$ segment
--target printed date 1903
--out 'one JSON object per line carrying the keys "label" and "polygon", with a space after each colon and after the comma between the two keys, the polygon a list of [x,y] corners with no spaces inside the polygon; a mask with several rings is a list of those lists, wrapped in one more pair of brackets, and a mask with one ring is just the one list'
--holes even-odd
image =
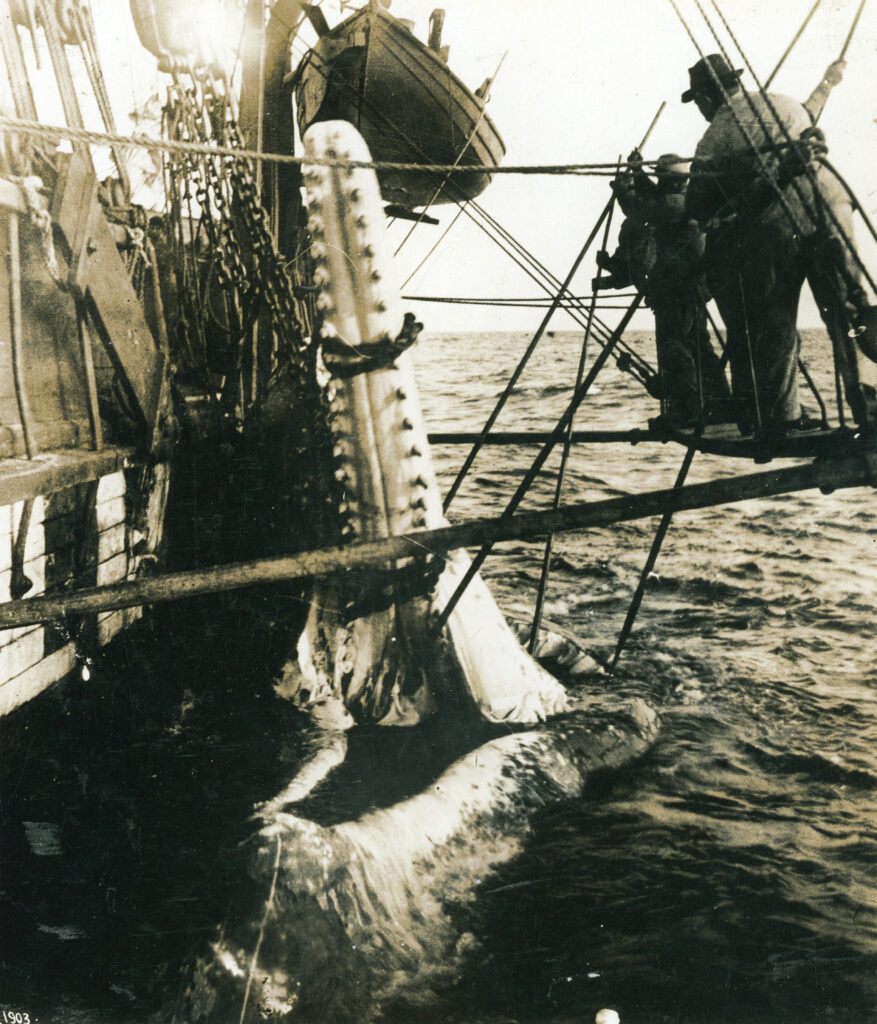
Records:
{"label": "printed date 1903", "polygon": [[0,1019],[2,1019],[2,1024],[33,1024],[29,1013],[10,1009],[2,1009],[0,1012]]}

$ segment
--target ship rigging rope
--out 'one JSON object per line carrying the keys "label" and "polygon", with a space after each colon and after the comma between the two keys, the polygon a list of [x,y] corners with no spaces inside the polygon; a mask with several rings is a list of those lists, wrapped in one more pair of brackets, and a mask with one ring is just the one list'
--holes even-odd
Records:
{"label": "ship rigging rope", "polygon": [[[377,161],[358,161],[340,158],[317,158],[291,154],[275,153],[210,143],[158,139],[141,133],[125,134],[61,125],[51,125],[40,121],[0,115],[0,129],[46,139],[57,144],[62,139],[80,143],[188,155],[218,156],[288,165],[302,165],[306,163],[316,166],[367,168],[376,170],[413,171],[453,174],[487,173],[491,175],[562,175],[614,177],[617,172],[617,163],[588,162],[564,164],[487,166],[479,164],[470,165]],[[720,172],[700,171],[688,177],[715,177]],[[642,165],[653,168],[657,161],[645,160]],[[694,158],[682,158],[684,162]]]}
{"label": "ship rigging rope", "polygon": [[815,0],[815,2],[795,35],[775,66],[773,70],[764,83],[764,88],[767,89],[770,85],[801,36],[821,3],[821,0]]}
{"label": "ship rigging rope", "polygon": [[[830,205],[821,200],[821,195],[812,167],[805,163],[803,172],[812,188],[817,206],[815,210],[804,195],[797,180],[792,178],[790,185],[807,216],[816,224],[827,218],[872,289],[877,293],[877,285]],[[786,145],[794,145],[795,141],[758,78],[744,51],[715,0],[710,1],[754,81],[759,94],[784,138]],[[766,151],[778,156],[783,143],[777,142],[748,91],[742,89],[742,94],[754,118],[769,144],[765,146],[757,147],[745,123],[731,110],[736,125],[754,155],[758,155]],[[789,205],[782,188],[765,171],[763,177],[771,183],[781,207],[796,231],[802,232],[802,225]],[[725,59],[731,64],[729,53],[699,0],[693,1]],[[704,54],[674,0],[669,1],[703,60]],[[728,93],[713,73],[714,78],[727,104],[729,98]],[[863,1],[856,16],[856,22],[864,5]],[[848,41],[852,37],[852,28],[848,37]]]}
{"label": "ship rigging rope", "polygon": [[[455,199],[460,211],[433,247],[433,251],[452,228],[460,213],[465,213],[474,224],[482,231],[521,269],[538,285],[543,288],[550,300],[554,300],[557,288],[569,295],[569,290],[564,288],[558,278],[553,274],[513,235],[489,213],[474,200],[466,200],[459,188],[446,178],[447,191],[450,195],[456,190],[464,201]],[[382,111],[364,100],[376,122],[382,122],[414,151],[424,153],[420,145]],[[649,364],[622,340],[619,345],[647,376],[653,372]],[[611,336],[611,330],[600,317],[593,316],[594,333],[599,339],[606,340]],[[567,313],[582,327],[586,327],[584,303],[580,303],[575,307],[567,307]],[[406,287],[431,255],[431,250],[402,285]],[[645,137],[649,136],[666,104],[662,103]],[[328,80],[328,76],[320,64],[314,64],[315,69]],[[345,84],[353,91],[353,86],[345,80]],[[318,55],[312,50],[311,58]],[[427,164],[431,168],[436,168],[435,164]]]}
{"label": "ship rigging rope", "polygon": [[[472,305],[537,307],[541,308],[551,305],[552,300],[548,298],[534,297],[470,297],[402,295],[404,301]],[[592,295],[579,296],[572,295],[564,297],[561,301],[561,308],[567,304],[578,304],[591,301]],[[625,310],[629,302],[634,296],[633,292],[613,293],[610,297],[615,300],[627,300],[624,305]]]}
{"label": "ship rigging rope", "polygon": [[[29,136],[41,137],[57,143],[59,139],[105,146],[118,146],[152,151],[196,155],[219,156],[290,165],[310,164],[316,166],[370,168],[376,170],[417,171],[441,174],[464,174],[579,175],[614,176],[617,168],[615,163],[588,162],[564,164],[491,166],[479,164],[460,165],[451,164],[361,161],[338,158],[318,158],[300,155],[263,152],[258,150],[195,142],[164,140],[137,133],[129,135],[72,127],[68,125],[50,125],[39,121],[0,115],[0,129],[20,132]],[[644,161],[650,166],[656,161]]]}
{"label": "ship rigging rope", "polygon": [[[568,295],[572,293],[510,232],[474,200],[466,200],[459,188],[446,177],[445,183],[448,193],[458,192],[460,198],[455,199],[459,210],[440,238],[405,281],[403,287],[408,285],[463,213],[521,269],[544,290],[553,303],[557,289]],[[382,122],[413,151],[423,153],[421,146],[382,111],[364,99],[377,125]],[[653,373],[649,364],[622,339],[618,345],[630,358],[631,364],[636,364],[643,377]],[[595,336],[604,341],[611,337],[611,330],[602,319],[595,315],[590,318]],[[584,303],[580,303],[573,307],[567,306],[566,311],[582,328],[586,327]],[[648,139],[666,104],[662,103],[643,139]],[[315,70],[328,81],[329,77],[324,68],[325,62],[314,63]],[[343,79],[348,88],[355,92],[352,84]],[[318,57],[315,51],[311,51],[311,58]]]}
{"label": "ship rigging rope", "polygon": [[[479,164],[468,165],[380,161],[359,161],[340,158],[317,158],[300,155],[268,152],[219,144],[160,139],[137,132],[129,135],[63,125],[52,125],[36,120],[0,115],[0,131],[18,132],[28,136],[43,138],[56,144],[62,139],[80,143],[185,155],[217,156],[287,165],[310,165],[349,168],[369,168],[379,171],[383,170],[462,174],[586,176],[614,177],[617,172],[617,163],[588,162],[563,164],[490,166]],[[720,177],[722,172],[705,170],[688,173],[688,177]],[[772,151],[787,144],[775,143],[762,149]],[[656,160],[643,160],[643,166],[654,168]],[[694,157],[683,157],[680,162],[690,162]]]}

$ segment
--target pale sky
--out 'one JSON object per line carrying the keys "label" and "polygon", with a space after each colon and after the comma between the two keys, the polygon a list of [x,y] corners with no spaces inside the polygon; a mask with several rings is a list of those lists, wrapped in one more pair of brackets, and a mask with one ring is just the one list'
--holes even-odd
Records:
{"label": "pale sky", "polygon": [[[505,164],[607,162],[627,153],[641,138],[663,100],[668,104],[644,152],[647,160],[669,151],[690,155],[706,125],[693,104],[681,104],[680,95],[689,83],[687,69],[699,56],[668,0],[447,0],[394,0],[391,13],[415,20],[415,33],[425,39],[430,11],[440,2],[446,11],[443,42],[450,46],[450,66],[473,91],[505,58],[492,90],[488,111],[506,142]],[[563,278],[609,195],[607,178],[498,176],[477,201],[519,239],[559,278]],[[865,8],[848,54],[845,78],[832,94],[820,123],[827,134],[830,160],[849,181],[873,221],[877,215],[877,0]],[[527,297],[541,294],[536,285],[463,216],[405,290],[422,295]],[[124,0],[92,0],[106,73],[121,130],[131,130],[126,113],[160,84],[152,58],[138,47]],[[812,6],[814,0],[716,0],[761,80],[766,78]],[[842,46],[860,0],[825,0],[770,88],[804,101]],[[431,330],[530,330],[543,318],[540,310],[502,310],[422,304],[410,306]],[[439,227],[421,225],[397,257],[400,283],[417,265],[455,214],[455,206],[434,209],[442,222]],[[718,49],[693,0],[676,0],[704,52]],[[865,262],[877,270],[877,251],[860,223],[856,233]],[[574,291],[586,294],[596,266],[589,254],[575,280]],[[801,310],[801,325],[819,324],[819,317],[808,295]],[[205,31],[216,26],[215,5],[205,2]],[[561,330],[575,325],[561,313],[550,326]],[[712,23],[721,26],[710,0],[701,0]],[[411,225],[397,223],[389,228],[400,241]],[[648,311],[639,314],[634,326],[651,327]],[[332,3],[324,5],[330,25],[339,20]],[[101,127],[96,117],[85,110],[88,123]],[[723,32],[725,47],[736,52]]]}
{"label": "pale sky", "polygon": [[[653,159],[665,151],[690,155],[707,125],[693,105],[679,102],[698,53],[668,0],[558,0],[542,4],[510,0],[446,0],[444,41],[450,44],[450,65],[471,88],[477,86],[507,51],[487,109],[506,141],[508,164],[531,164],[610,161],[628,153],[641,138],[663,100],[668,103],[646,147],[645,157]],[[478,202],[522,240],[562,280],[610,193],[606,178],[497,177]],[[877,2],[865,9],[848,52],[844,81],[833,91],[820,123],[827,135],[830,159],[850,183],[874,222],[877,202]],[[537,286],[462,217],[435,255],[406,289],[415,294],[532,296]],[[813,4],[813,0],[719,0],[719,6],[761,81],[768,76]],[[805,100],[842,46],[860,0],[824,0],[770,89]],[[538,325],[542,312],[422,306],[415,309],[429,324],[526,329]],[[441,228],[422,228],[401,253],[403,280],[428,250]],[[679,0],[678,5],[705,53],[719,50],[693,0]],[[424,32],[432,2],[394,0],[393,13],[416,12],[417,33]],[[590,254],[575,280],[577,293],[586,293],[595,270]],[[868,230],[857,223],[857,237],[868,266],[877,267],[877,247],[864,245]],[[808,292],[801,311],[801,324],[819,324],[819,316]],[[708,0],[701,3],[716,28],[721,25]],[[650,328],[650,314],[642,313],[633,325]],[[561,314],[555,326],[574,326]],[[453,213],[439,213],[444,225]],[[725,49],[735,52],[724,34]]]}

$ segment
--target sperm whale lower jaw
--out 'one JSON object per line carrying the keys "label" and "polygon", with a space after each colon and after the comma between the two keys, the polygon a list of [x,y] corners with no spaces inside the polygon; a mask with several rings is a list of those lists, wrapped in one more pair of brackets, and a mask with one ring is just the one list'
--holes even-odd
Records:
{"label": "sperm whale lower jaw", "polygon": [[[324,346],[335,449],[335,473],[346,494],[340,513],[348,539],[369,540],[439,526],[445,522],[420,405],[411,356],[400,339],[404,323],[376,176],[370,168],[325,165],[326,158],[370,162],[369,150],[355,128],[345,121],[312,125],[305,138],[304,181]],[[430,711],[438,694],[464,695],[488,720],[533,723],[568,708],[564,688],[523,650],[479,575],[471,581],[438,637],[433,625],[471,564],[465,551],[456,551],[437,563],[413,541],[410,565],[388,564],[386,576],[361,581],[367,599],[358,599],[350,576],[317,584],[296,660],[285,671],[279,691],[327,717],[335,728],[356,720],[398,724],[414,722]],[[404,569],[410,584],[403,588],[393,578]]]}

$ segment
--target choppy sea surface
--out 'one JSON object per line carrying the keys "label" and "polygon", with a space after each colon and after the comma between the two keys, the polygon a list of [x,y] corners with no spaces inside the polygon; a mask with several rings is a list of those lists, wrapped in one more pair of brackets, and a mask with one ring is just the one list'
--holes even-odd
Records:
{"label": "choppy sea surface", "polygon": [[[491,876],[477,879],[454,964],[422,964],[390,1000],[340,1003],[331,994],[359,969],[316,928],[302,944],[301,972],[314,992],[308,1019],[486,1022],[590,1022],[601,1007],[615,1008],[623,1022],[877,1022],[877,675],[873,661],[877,588],[873,491],[854,490],[741,503],[675,516],[617,673],[592,679],[593,691],[643,699],[662,716],[658,741],[643,758],[589,786],[582,798],[545,807],[522,848]],[[295,596],[253,595],[157,612],[136,634],[93,658],[90,679],[34,703],[4,729],[1,1009],[29,1013],[31,1020],[161,1021],[186,982],[185,965],[246,899],[238,861],[256,804],[281,788],[312,740],[306,726],[272,695],[272,669],[292,642],[274,623],[277,604]],[[610,657],[657,522],[644,520],[556,537],[544,616],[604,661]],[[308,809],[314,820],[337,823],[425,788],[452,759],[487,736],[444,738],[425,728],[353,731],[343,783],[316,790]],[[427,336],[415,351],[422,400],[431,430],[479,430],[528,341],[523,333]],[[566,472],[564,498],[575,503],[671,486],[684,451],[671,445],[576,445]],[[495,429],[548,430],[568,401],[579,356],[580,335],[560,332],[544,340]],[[450,510],[452,520],[500,513],[536,448],[486,447]],[[483,573],[508,616],[526,621],[531,614],[542,563],[542,543],[506,543],[486,562]],[[638,385],[610,364],[575,420],[578,429],[644,426],[657,409]],[[689,482],[763,469],[747,462],[701,455],[695,458]],[[814,331],[806,337],[809,364],[829,388],[825,336]],[[547,465],[525,507],[545,507],[554,496],[557,459]],[[446,490],[467,449],[445,445],[433,453]],[[651,337],[633,334],[635,344],[651,356]]]}

